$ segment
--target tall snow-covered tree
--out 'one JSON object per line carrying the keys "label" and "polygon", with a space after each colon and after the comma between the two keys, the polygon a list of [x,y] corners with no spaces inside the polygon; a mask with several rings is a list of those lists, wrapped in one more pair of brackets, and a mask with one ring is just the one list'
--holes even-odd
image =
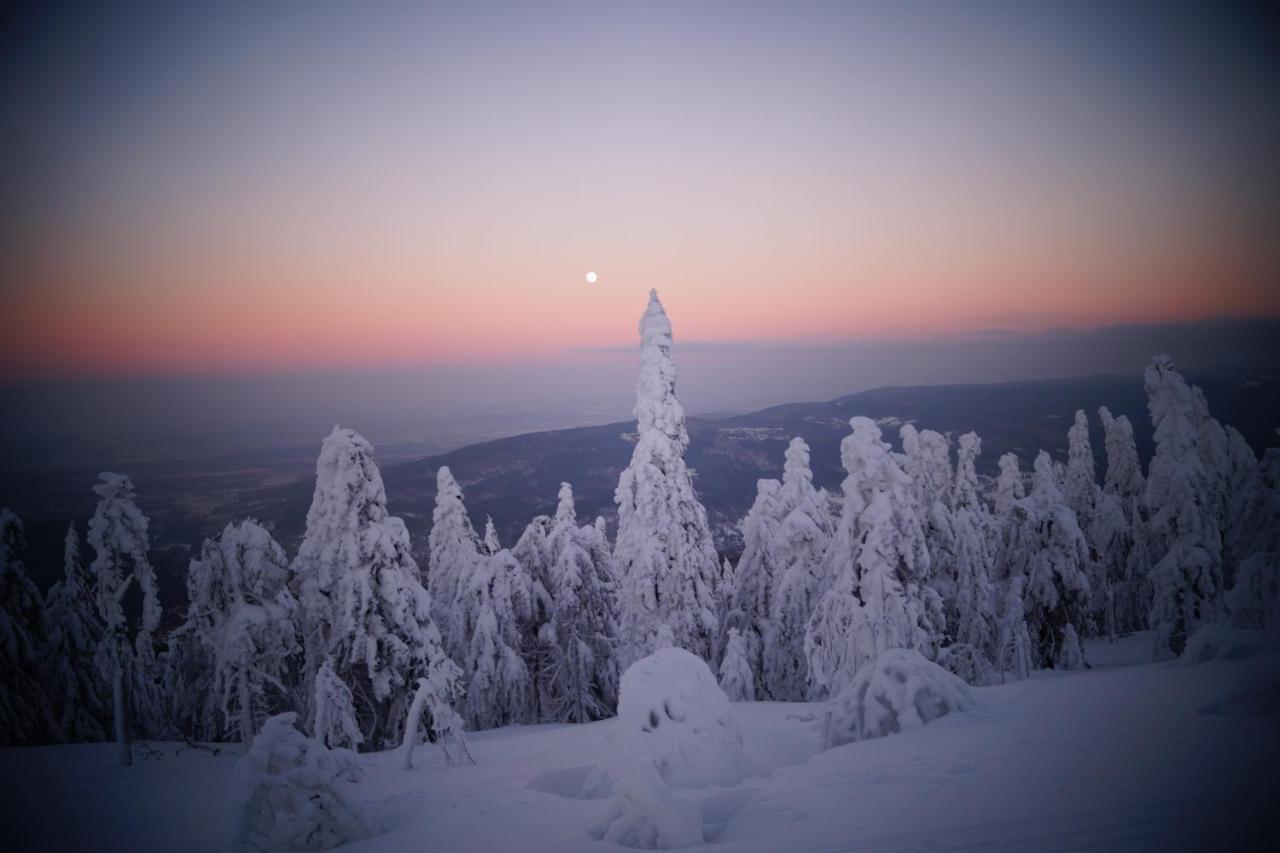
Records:
{"label": "tall snow-covered tree", "polygon": [[315,739],[330,748],[356,748],[365,740],[357,719],[351,689],[336,671],[331,659],[325,658],[314,678],[314,697],[312,703],[314,720],[313,731]]}
{"label": "tall snow-covered tree", "polygon": [[998,658],[997,621],[999,606],[996,587],[991,578],[993,563],[990,516],[980,497],[975,461],[981,450],[981,440],[975,432],[969,432],[959,437],[956,475],[951,491],[952,556],[955,574],[954,593],[949,605],[947,616],[951,635],[956,643],[969,646],[989,664],[995,664]]}
{"label": "tall snow-covered tree", "polygon": [[757,694],[754,678],[745,643],[737,628],[728,629],[723,659],[719,668],[719,685],[731,702],[752,701]]}
{"label": "tall snow-covered tree", "polygon": [[829,583],[824,571],[823,559],[831,540],[834,526],[826,493],[813,488],[808,444],[796,436],[787,448],[781,500],[786,511],[775,533],[773,547],[776,581],[771,603],[771,626],[765,636],[762,665],[763,694],[778,700],[798,701],[806,698],[808,687],[808,663],[804,643],[808,623],[818,600]]}
{"label": "tall snow-covered tree", "polygon": [[954,477],[950,461],[950,445],[946,436],[932,430],[919,431],[910,423],[902,425],[899,432],[904,452],[900,460],[901,467],[911,480],[910,495],[925,538],[925,543],[931,557],[931,584],[945,601],[954,601],[957,568],[950,502]]}
{"label": "tall snow-covered tree", "polygon": [[[154,683],[154,673],[148,671],[152,658],[152,635],[159,625],[161,615],[154,570],[149,561],[148,521],[137,505],[133,484],[127,476],[104,472],[94,490],[100,499],[88,527],[87,539],[96,554],[90,568],[96,579],[97,607],[105,626],[104,640],[100,645],[100,667],[112,681],[114,730],[119,762],[126,767],[132,764],[132,739],[135,718],[144,725],[162,714],[155,706],[160,692],[147,689]],[[143,595],[140,625],[131,643],[124,605],[125,594],[135,584]]]}
{"label": "tall snow-covered tree", "polygon": [[42,655],[45,651],[48,638],[44,600],[27,573],[18,552],[25,548],[24,528],[18,516],[6,508],[0,511],[0,684],[0,746],[43,743],[62,739],[41,675]]}
{"label": "tall snow-covered tree", "polygon": [[715,612],[715,583],[720,566],[703,506],[696,497],[684,456],[689,441],[683,408],[676,395],[677,368],[671,357],[672,328],[655,290],[651,295],[639,325],[641,340],[641,368],[635,408],[639,434],[629,467],[621,474],[615,497],[619,516],[615,555],[621,579],[619,641],[620,664],[624,667],[652,651],[663,625],[667,626],[675,644],[710,661],[718,629]]}
{"label": "tall snow-covered tree", "polygon": [[554,560],[550,540],[555,524],[551,516],[538,515],[526,527],[512,550],[526,577],[530,592],[530,609],[521,629],[521,653],[530,675],[533,698],[533,716],[535,720],[549,719],[548,704],[548,684],[551,649],[551,623],[554,609],[552,573]]}
{"label": "tall snow-covered tree", "polygon": [[1076,668],[1083,663],[1079,656],[1077,627],[1088,617],[1089,585],[1085,571],[1088,561],[1088,547],[1074,513],[1067,504],[1058,484],[1059,479],[1050,456],[1042,450],[1035,461],[1032,491],[1014,510],[1020,522],[1013,546],[1011,561],[1026,567],[1025,611],[1032,644],[1032,659],[1038,667]]}
{"label": "tall snow-covered tree", "polygon": [[446,465],[437,470],[437,487],[432,528],[429,536],[427,586],[432,596],[432,616],[441,633],[446,651],[457,661],[465,658],[468,638],[459,621],[454,618],[459,597],[481,561],[481,546],[465,508],[462,490]]}
{"label": "tall snow-covered tree", "polygon": [[567,722],[584,722],[603,718],[611,714],[616,706],[619,674],[614,649],[616,638],[616,603],[610,552],[601,528],[593,525],[577,526],[572,489],[568,483],[562,483],[555,524],[548,540],[553,560],[550,576],[553,587],[553,616],[545,635],[548,647],[546,715],[548,719]]}
{"label": "tall snow-covered tree", "polygon": [[[1105,406],[1098,409],[1104,432],[1107,465],[1103,488],[1104,500],[1110,507],[1103,517],[1107,519],[1111,542],[1106,552],[1112,578],[1114,620],[1117,631],[1128,632],[1145,628],[1151,607],[1151,559],[1148,544],[1149,535],[1143,497],[1146,485],[1138,455],[1132,426],[1126,415],[1114,416]],[[1116,506],[1123,514],[1123,520],[1115,517]]]}
{"label": "tall snow-covered tree", "polygon": [[45,682],[63,739],[70,742],[94,742],[106,739],[111,717],[111,703],[97,665],[97,655],[106,628],[95,607],[91,579],[81,560],[80,540],[74,523],[69,526],[64,542],[64,577],[52,586],[47,597],[49,643],[43,657],[47,673]]}
{"label": "tall snow-covered tree", "polygon": [[283,549],[265,528],[251,518],[239,523],[228,524],[217,539],[205,539],[199,560],[192,561],[189,571],[190,602],[187,620],[212,666],[210,692],[218,708],[222,733],[249,744],[265,719],[289,707],[289,665],[299,651],[298,606],[287,585],[289,565]]}
{"label": "tall snow-covered tree", "polygon": [[741,650],[753,676],[751,682],[761,695],[749,698],[765,698],[761,676],[764,644],[773,640],[765,638],[772,633],[771,600],[776,578],[776,557],[773,550],[780,521],[784,511],[781,483],[776,480],[762,479],[757,481],[757,495],[748,513],[741,523],[744,549],[735,569],[732,588],[729,594],[724,629],[736,631]]}
{"label": "tall snow-covered tree", "polygon": [[1064,499],[1074,513],[1088,549],[1088,558],[1085,567],[1090,589],[1089,617],[1084,625],[1077,626],[1078,631],[1085,636],[1115,636],[1117,632],[1112,576],[1114,571],[1107,558],[1114,556],[1115,538],[1118,532],[1117,520],[1109,514],[1119,508],[1113,502],[1104,502],[1101,487],[1097,484],[1095,461],[1090,440],[1088,418],[1083,410],[1077,410],[1068,433],[1068,459],[1063,489]]}
{"label": "tall snow-covered tree", "polygon": [[927,585],[930,563],[923,532],[913,506],[910,479],[897,464],[874,421],[864,417],[851,418],[852,433],[841,442],[842,461],[848,474],[843,484],[845,502],[841,520],[827,557],[832,584],[818,601],[808,627],[806,649],[814,695],[836,695],[847,685],[861,666],[891,648],[911,648],[933,657],[945,628],[941,603],[935,591]]}
{"label": "tall snow-covered tree", "polygon": [[1153,608],[1149,622],[1156,633],[1154,654],[1157,659],[1174,657],[1182,653],[1187,638],[1200,623],[1220,618],[1223,588],[1222,547],[1217,519],[1214,475],[1207,471],[1196,397],[1167,355],[1156,356],[1145,372],[1145,386],[1153,425],[1156,450],[1150,466],[1144,497],[1158,561],[1153,569]]}
{"label": "tall snow-covered tree", "polygon": [[468,639],[463,671],[467,684],[466,715],[473,728],[481,729],[531,721],[532,699],[529,673],[521,654],[521,609],[527,613],[529,593],[521,565],[509,551],[501,551],[477,561],[458,598],[459,618]]}
{"label": "tall snow-covered tree", "polygon": [[[385,488],[370,444],[355,431],[336,427],[323,443],[317,466],[317,480],[306,531],[292,569],[301,611],[306,668],[302,682],[311,724],[315,724],[315,675],[324,660],[330,659],[336,674],[352,692],[356,717],[366,746],[374,749],[398,742],[415,683],[433,671],[448,671],[456,679],[457,666],[445,656],[431,613],[431,598],[420,582],[404,523],[387,513]],[[438,682],[450,695],[440,700],[451,703],[455,689],[451,677]]]}

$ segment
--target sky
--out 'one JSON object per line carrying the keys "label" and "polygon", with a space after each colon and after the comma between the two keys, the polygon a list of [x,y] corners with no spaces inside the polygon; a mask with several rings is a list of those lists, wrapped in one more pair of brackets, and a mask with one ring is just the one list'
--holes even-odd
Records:
{"label": "sky", "polygon": [[1027,336],[1115,327],[1280,316],[1280,23],[1261,7],[1168,3],[411,3],[219,3],[6,5],[0,39],[0,288],[0,381],[397,369],[488,370],[544,364],[588,371],[606,354],[632,347],[649,287],[659,289],[682,343],[711,352],[929,345],[993,334]]}

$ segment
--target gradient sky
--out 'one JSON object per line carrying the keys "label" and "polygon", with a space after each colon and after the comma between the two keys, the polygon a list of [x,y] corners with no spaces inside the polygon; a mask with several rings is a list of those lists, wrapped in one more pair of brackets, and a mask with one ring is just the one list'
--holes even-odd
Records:
{"label": "gradient sky", "polygon": [[274,2],[247,4],[7,8],[0,47],[3,189],[0,193],[0,377],[242,372],[321,367],[482,364],[572,358],[572,352],[631,345],[648,287],[659,287],[681,341],[838,343],[934,339],[996,328],[1021,331],[1280,314],[1280,28],[1269,14],[1172,3],[693,3],[343,4]]}

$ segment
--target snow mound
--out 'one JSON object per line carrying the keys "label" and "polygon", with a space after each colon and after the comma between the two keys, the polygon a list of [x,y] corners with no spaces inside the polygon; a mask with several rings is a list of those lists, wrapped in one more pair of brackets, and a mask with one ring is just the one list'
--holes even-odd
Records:
{"label": "snow mound", "polygon": [[329,749],[320,741],[306,737],[293,726],[298,714],[291,712],[268,718],[238,768],[247,796],[242,833],[245,848],[256,850],[315,850],[329,848],[373,834],[370,819],[346,796],[349,785],[363,778],[363,770],[355,753],[345,749]]}
{"label": "snow mound", "polygon": [[676,794],[660,775],[657,766],[649,759],[637,758],[621,769],[614,783],[614,792],[619,798],[606,820],[593,834],[598,838],[631,848],[648,849],[672,849],[689,847],[703,844],[702,814],[697,804]]}
{"label": "snow mound", "polygon": [[1234,628],[1213,624],[1204,624],[1188,638],[1183,654],[1177,663],[1184,666],[1215,661],[1227,661],[1244,659],[1270,652],[1280,651],[1280,631],[1268,631]]}
{"label": "snow mound", "polygon": [[856,741],[879,737],[922,726],[951,712],[971,709],[977,706],[970,687],[960,678],[928,660],[915,650],[889,649],[862,667],[854,676],[849,686],[827,705],[822,721],[825,746],[829,748]]}
{"label": "snow mound", "polygon": [[586,792],[608,793],[624,778],[635,779],[636,773],[631,766],[636,759],[649,759],[663,782],[678,788],[697,788],[712,785],[731,786],[752,773],[751,766],[744,753],[741,732],[728,699],[704,660],[680,648],[663,648],[631,665],[622,677],[618,711],[620,734],[610,751],[587,780]]}

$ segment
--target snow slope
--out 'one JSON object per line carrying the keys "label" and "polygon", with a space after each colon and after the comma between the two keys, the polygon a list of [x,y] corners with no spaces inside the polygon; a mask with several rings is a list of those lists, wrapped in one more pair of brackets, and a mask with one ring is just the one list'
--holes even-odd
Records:
{"label": "snow slope", "polygon": [[[1096,668],[1076,673],[1041,672],[1024,682],[974,690],[981,707],[947,716],[920,729],[820,752],[814,705],[799,703],[736,704],[748,757],[760,773],[731,788],[681,791],[700,804],[707,841],[722,851],[1201,850],[1263,850],[1280,832],[1264,810],[1276,797],[1267,785],[1280,767],[1280,729],[1275,718],[1219,715],[1212,708],[1238,677],[1267,663],[1259,658],[1184,666],[1145,663],[1152,637],[1141,633],[1115,644],[1094,643],[1086,651]],[[591,724],[509,727],[470,736],[476,766],[446,769],[438,752],[423,747],[412,772],[400,771],[393,753],[368,756],[368,775],[359,790],[385,832],[349,847],[353,850],[532,851],[622,850],[589,834],[609,812],[608,801],[578,797],[587,773],[609,747],[616,719]],[[106,744],[0,750],[0,821],[8,850],[225,850],[235,841],[236,819],[235,746],[217,755],[161,744],[165,757],[118,769]]]}

